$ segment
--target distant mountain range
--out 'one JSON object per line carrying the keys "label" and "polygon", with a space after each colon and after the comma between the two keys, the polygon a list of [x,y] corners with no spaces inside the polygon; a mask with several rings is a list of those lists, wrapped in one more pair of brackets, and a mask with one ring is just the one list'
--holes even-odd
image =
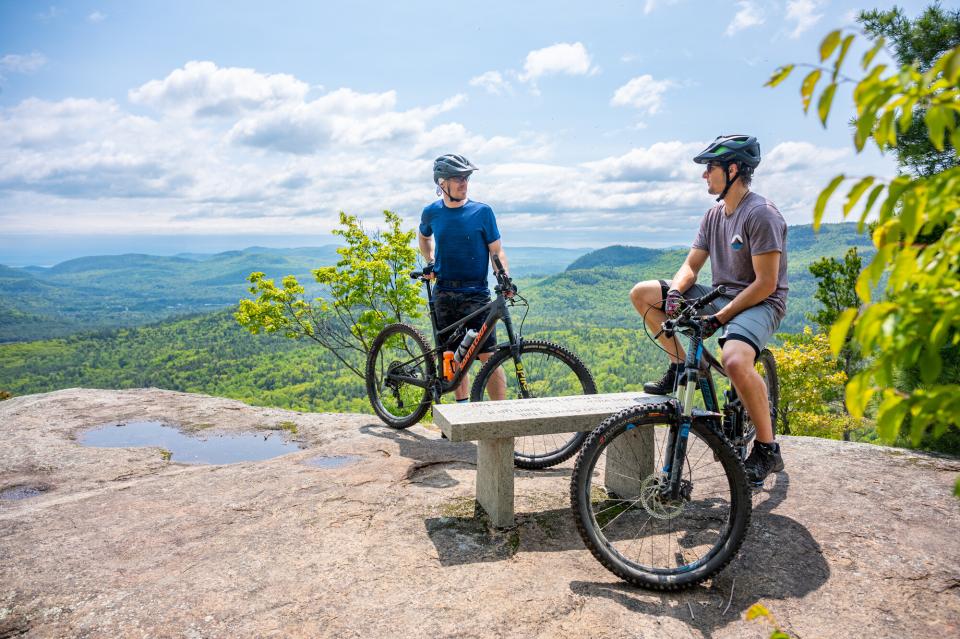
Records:
{"label": "distant mountain range", "polygon": [[[23,341],[67,335],[80,331],[141,325],[183,314],[210,311],[234,304],[247,294],[247,275],[260,270],[276,280],[293,273],[313,295],[321,293],[310,270],[337,262],[336,244],[317,247],[275,249],[256,247],[213,254],[185,253],[174,256],[155,256],[140,254],[82,257],[47,267],[0,267],[0,341]],[[630,286],[640,278],[670,278],[682,261],[687,249],[655,249],[627,246],[611,246],[599,250],[521,247],[507,247],[511,273],[520,283],[525,295],[539,303],[538,315],[556,316],[566,322],[619,326],[636,321],[621,309]],[[789,227],[791,306],[807,309],[814,288],[806,267],[821,256],[840,256],[852,245],[872,250],[869,240],[856,234],[854,224],[825,225],[817,236],[809,225]]]}

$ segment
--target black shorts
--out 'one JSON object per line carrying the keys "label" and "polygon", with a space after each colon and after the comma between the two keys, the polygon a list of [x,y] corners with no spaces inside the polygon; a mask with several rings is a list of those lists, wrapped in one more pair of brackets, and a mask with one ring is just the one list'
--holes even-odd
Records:
{"label": "black shorts", "polygon": [[[434,305],[437,317],[438,332],[481,308],[492,300],[488,291],[465,292],[458,291],[436,290],[433,297]],[[490,330],[484,343],[479,348],[478,352],[483,353],[493,352],[497,343],[495,325]],[[456,350],[464,332],[460,330],[454,330],[451,335],[444,335],[441,339],[447,340],[446,350]],[[487,314],[481,313],[462,325],[467,329],[471,328],[480,331]]]}

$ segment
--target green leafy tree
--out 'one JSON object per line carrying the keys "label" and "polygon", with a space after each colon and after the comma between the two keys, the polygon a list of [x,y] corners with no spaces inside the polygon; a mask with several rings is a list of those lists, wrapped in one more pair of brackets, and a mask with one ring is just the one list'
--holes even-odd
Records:
{"label": "green leafy tree", "polygon": [[824,333],[815,334],[807,326],[801,335],[785,335],[782,346],[771,348],[776,360],[781,393],[777,418],[780,432],[787,434],[818,436],[846,439],[851,425],[845,416],[837,415],[847,377],[836,358],[831,354],[829,341]]}
{"label": "green leafy tree", "polygon": [[[821,332],[828,333],[831,327],[845,309],[859,305],[855,287],[859,276],[862,271],[862,260],[855,247],[851,247],[842,260],[831,257],[824,257],[809,266],[809,272],[817,278],[817,290],[814,297],[823,306],[815,313],[808,313],[807,318],[817,324]],[[860,360],[850,342],[849,334],[840,353],[844,373],[849,377],[856,373]]]}
{"label": "green leafy tree", "polygon": [[[960,45],[960,10],[944,11],[938,2],[923,11],[916,19],[910,20],[901,8],[895,7],[889,10],[862,11],[857,19],[868,35],[876,39],[883,37],[892,43],[894,55],[899,64],[915,66],[921,73],[929,70],[940,55],[952,48]],[[958,158],[955,147],[949,145],[940,150],[931,143],[924,126],[925,106],[918,103],[914,108],[912,123],[906,130],[897,132],[896,154],[900,165],[917,175],[928,176],[958,165]]]}
{"label": "green leafy tree", "polygon": [[364,378],[364,363],[373,339],[389,323],[404,321],[404,317],[419,317],[423,303],[419,288],[408,276],[416,263],[416,253],[412,245],[414,232],[401,229],[401,217],[390,211],[384,211],[386,226],[384,231],[366,232],[359,217],[340,212],[340,227],[332,232],[345,240],[345,246],[336,249],[341,258],[336,265],[313,270],[316,281],[328,291],[328,297],[319,297],[311,301],[304,298],[305,289],[293,275],[285,276],[279,287],[261,272],[253,272],[248,278],[252,285],[249,290],[255,299],[241,299],[235,317],[238,323],[252,333],[278,333],[292,339],[310,338],[328,350],[354,374]]}
{"label": "green leafy tree", "polygon": [[[960,384],[941,382],[941,348],[960,342],[960,169],[954,166],[928,175],[900,175],[887,182],[874,176],[835,176],[819,195],[813,213],[815,227],[820,224],[827,202],[842,183],[852,180],[842,212],[849,216],[865,194],[866,201],[859,209],[860,227],[878,204],[872,238],[878,251],[858,279],[856,289],[861,305],[842,312],[830,332],[831,348],[838,353],[849,331],[869,364],[846,385],[846,402],[851,415],[861,418],[872,400],[878,399],[877,428],[882,438],[892,442],[909,416],[911,440],[917,445],[928,430],[935,436],[943,435],[960,412]],[[960,146],[960,129],[956,120],[960,110],[960,46],[939,55],[925,72],[915,63],[891,69],[875,60],[885,41],[881,38],[865,53],[860,63],[864,75],[854,83],[853,100],[856,110],[853,142],[858,153],[871,139],[882,152],[897,148],[897,134],[910,130],[917,107],[924,111],[923,126],[932,146],[939,151]],[[805,112],[810,107],[820,78],[828,79],[817,100],[818,118],[826,126],[834,95],[841,82],[854,81],[840,72],[856,35],[837,30],[827,35],[820,45],[820,63],[804,79],[800,88]],[[896,387],[895,370],[919,364],[924,386],[911,391]],[[767,85],[776,86],[794,70],[794,64],[776,70]],[[873,291],[886,275],[885,299],[874,299]],[[920,243],[918,236],[940,227],[942,233]]]}
{"label": "green leafy tree", "polygon": [[[884,37],[890,41],[899,64],[915,64],[920,71],[927,71],[939,56],[953,47],[960,45],[960,10],[945,11],[936,2],[911,21],[900,8],[861,12],[858,20],[868,34],[876,38]],[[921,104],[914,108],[913,122],[907,131],[897,133],[897,155],[900,168],[918,175],[929,175],[960,164],[956,149],[948,144],[941,150],[936,149],[927,135],[924,126],[925,110]],[[944,381],[960,382],[960,346],[947,344],[940,351],[943,367],[940,378]],[[901,386],[909,390],[922,386],[921,368],[915,365],[904,367],[898,374]],[[944,232],[941,224],[928,231],[921,231],[916,241],[923,244],[936,239]],[[953,428],[952,437],[960,442],[960,429]]]}

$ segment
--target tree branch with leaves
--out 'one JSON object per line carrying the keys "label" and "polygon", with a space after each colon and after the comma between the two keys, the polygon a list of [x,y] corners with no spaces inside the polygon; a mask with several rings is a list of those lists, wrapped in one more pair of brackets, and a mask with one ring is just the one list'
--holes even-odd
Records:
{"label": "tree branch with leaves", "polygon": [[368,233],[357,216],[340,213],[340,227],[332,232],[344,240],[346,245],[337,249],[340,259],[336,265],[321,267],[312,271],[316,281],[328,291],[327,296],[306,301],[304,288],[292,274],[284,277],[279,287],[261,272],[252,272],[248,279],[252,285],[249,290],[255,299],[241,299],[235,317],[238,323],[252,333],[278,333],[292,339],[310,339],[330,351],[350,371],[363,379],[366,357],[373,339],[388,324],[420,316],[423,303],[418,285],[408,277],[416,265],[416,252],[412,245],[415,232],[402,230],[400,216],[390,211],[384,211],[385,230]]}
{"label": "tree branch with leaves", "polygon": [[[868,364],[847,382],[845,400],[852,416],[861,418],[873,400],[878,400],[877,429],[882,438],[892,442],[909,416],[910,436],[916,445],[929,430],[935,436],[945,433],[960,413],[960,383],[940,383],[941,347],[960,343],[960,168],[954,167],[925,176],[900,175],[888,181],[872,176],[852,178],[842,174],[833,178],[817,199],[813,213],[814,228],[819,228],[827,203],[843,182],[852,183],[843,206],[844,218],[859,208],[859,229],[862,233],[871,214],[875,217],[871,236],[877,252],[858,278],[855,288],[860,304],[842,311],[830,330],[830,343],[835,354],[841,351],[849,333]],[[916,63],[892,68],[875,60],[886,40],[878,38],[860,60],[861,78],[852,89],[855,109],[853,144],[859,154],[871,139],[882,152],[895,151],[899,134],[909,130],[919,109],[922,113],[926,136],[937,151],[960,148],[960,47],[945,51],[923,72]],[[805,113],[812,103],[821,76],[831,78],[817,100],[819,120],[826,127],[841,70],[855,36],[838,30],[827,35],[820,45],[820,64],[800,85]],[[924,386],[908,392],[895,384],[895,370],[919,364]],[[766,84],[776,87],[792,73],[794,64],[778,69]],[[874,291],[886,276],[883,296],[875,300]],[[944,232],[929,236],[930,231],[940,228]]]}

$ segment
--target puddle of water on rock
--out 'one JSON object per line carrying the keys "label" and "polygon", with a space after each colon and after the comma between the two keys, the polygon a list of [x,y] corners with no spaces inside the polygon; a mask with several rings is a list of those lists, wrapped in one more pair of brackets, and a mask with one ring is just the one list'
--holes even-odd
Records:
{"label": "puddle of water on rock", "polygon": [[159,422],[146,421],[111,424],[83,433],[78,439],[82,445],[96,447],[159,447],[172,453],[171,461],[192,464],[227,464],[245,461],[259,461],[301,450],[298,444],[286,441],[278,434],[207,434],[201,438],[188,435],[173,427]]}
{"label": "puddle of water on rock", "polygon": [[311,466],[324,469],[335,469],[355,464],[363,459],[360,455],[330,455],[332,456],[319,455],[305,460],[304,463]]}
{"label": "puddle of water on rock", "polygon": [[48,490],[46,487],[34,486],[15,486],[0,491],[0,500],[22,500],[38,496]]}

